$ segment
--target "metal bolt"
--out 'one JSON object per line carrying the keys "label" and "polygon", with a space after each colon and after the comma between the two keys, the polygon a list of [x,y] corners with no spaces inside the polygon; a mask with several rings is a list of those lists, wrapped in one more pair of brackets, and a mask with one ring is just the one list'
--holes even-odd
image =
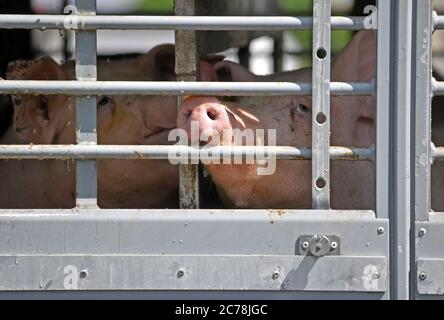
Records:
{"label": "metal bolt", "polygon": [[275,280],[279,278],[280,276],[280,275],[279,271],[274,271],[272,275],[272,278]]}
{"label": "metal bolt", "polygon": [[386,232],[385,231],[384,227],[380,226],[382,227],[378,227],[377,230],[378,235],[382,235]]}
{"label": "metal bolt", "polygon": [[183,277],[185,273],[183,269],[181,269],[177,271],[177,278],[182,278]]}
{"label": "metal bolt", "polygon": [[87,277],[88,276],[88,272],[85,268],[84,270],[81,270],[79,276],[82,280],[83,279]]}
{"label": "metal bolt", "polygon": [[421,237],[422,237],[426,235],[427,234],[427,230],[424,228],[420,228],[418,232],[420,238]]}
{"label": "metal bolt", "polygon": [[303,242],[302,245],[302,249],[304,250],[308,249],[309,245],[309,243],[307,242]]}
{"label": "metal bolt", "polygon": [[419,279],[422,281],[426,280],[427,278],[427,274],[425,272],[421,272],[419,275]]}
{"label": "metal bolt", "polygon": [[338,246],[337,242],[332,242],[331,245],[331,249],[335,250]]}

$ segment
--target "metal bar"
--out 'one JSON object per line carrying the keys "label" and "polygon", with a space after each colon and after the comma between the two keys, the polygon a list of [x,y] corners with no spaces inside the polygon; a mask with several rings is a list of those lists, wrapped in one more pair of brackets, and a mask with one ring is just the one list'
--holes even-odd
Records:
{"label": "metal bar", "polygon": [[[390,36],[391,30],[391,2],[384,0],[378,0],[377,22],[378,26],[376,55],[377,59],[376,70],[376,121],[375,125],[376,157],[375,175],[376,187],[376,214],[379,219],[388,219],[390,211],[390,196],[389,192],[390,172],[390,165],[388,158],[390,151],[390,110],[389,106],[391,106],[390,95],[391,55],[391,40]],[[389,242],[387,242],[387,251],[389,251]],[[391,286],[386,296],[390,295]],[[389,264],[392,262],[389,258]]]}
{"label": "metal bar", "polygon": [[330,163],[329,158],[330,136],[330,81],[331,69],[330,65],[331,61],[331,28],[330,24],[325,22],[330,20],[331,12],[331,0],[313,0],[313,72],[312,76],[313,82],[313,91],[312,95],[313,105],[312,147],[313,151],[312,168],[312,205],[314,209],[330,209]]}
{"label": "metal bar", "polygon": [[[175,30],[175,44],[176,48],[175,55],[175,69],[177,76],[177,81],[198,81],[200,72],[199,67],[198,37],[196,31],[192,30]],[[185,209],[198,209],[200,204],[199,194],[200,196],[199,173],[199,160],[193,160],[185,164],[179,164],[179,200],[180,208]],[[196,18],[197,10],[197,5],[195,0],[183,0],[181,1],[175,0],[174,3],[175,16],[193,16],[190,18]],[[178,111],[184,99],[184,96],[178,96]]]}
{"label": "metal bar", "polygon": [[438,81],[436,81],[433,77],[432,82],[432,87],[433,95],[436,96],[444,96],[444,82]]}
{"label": "metal bar", "polygon": [[[290,147],[231,146],[204,148],[195,148],[187,146],[176,145],[172,146],[154,145],[147,146],[133,145],[16,145],[0,145],[0,160],[17,159],[34,159],[38,160],[51,159],[65,160],[68,159],[85,160],[106,159],[131,159],[138,160],[161,159],[179,160],[182,159],[197,158],[201,160],[217,160],[229,157],[246,157],[255,156],[269,159],[286,160],[309,160],[313,157],[311,149],[302,149]],[[374,155],[374,149],[337,147],[331,147],[329,151],[330,160],[353,161],[373,161]]]}
{"label": "metal bar", "polygon": [[[311,95],[313,90],[311,83],[269,82],[193,82],[189,81],[181,82],[164,82],[154,81],[150,82],[134,81],[47,81],[21,80],[0,80],[0,94],[48,94],[85,95],[175,95],[181,96],[186,95],[234,96],[253,95],[259,96],[280,95]],[[359,95],[363,96],[372,95],[375,91],[375,85],[372,83],[355,83],[333,82],[330,85],[331,96],[344,96]]]}
{"label": "metal bar", "polygon": [[413,69],[416,75],[412,77],[413,93],[412,101],[413,105],[412,111],[414,116],[414,132],[412,138],[414,169],[412,173],[412,195],[411,224],[412,228],[410,244],[411,249],[410,266],[410,293],[411,297],[415,297],[419,285],[417,281],[417,266],[416,262],[418,255],[418,247],[421,241],[419,234],[419,229],[414,221],[427,221],[431,210],[431,163],[430,159],[436,150],[431,142],[431,114],[433,90],[431,74],[432,74],[432,32],[429,28],[433,21],[432,6],[432,0],[414,0],[414,14],[413,45]]}
{"label": "metal bar", "polygon": [[375,130],[376,134],[375,138],[376,144],[376,167],[375,171],[376,187],[376,211],[378,218],[383,218],[388,219],[390,210],[389,191],[389,167],[388,154],[390,153],[389,134],[390,104],[390,50],[391,42],[390,38],[391,22],[391,5],[390,1],[382,0],[378,0],[378,20],[377,46],[376,53],[377,57],[376,84],[376,117]]}
{"label": "metal bar", "polygon": [[[78,15],[10,15],[0,15],[0,29],[59,29],[82,30],[112,29],[151,30],[268,30],[290,30],[294,29],[305,30],[312,30],[313,20],[311,17],[288,17],[280,16],[276,17],[264,16],[250,17],[252,16],[237,16],[235,17],[227,16],[118,16],[98,15],[100,16]],[[331,18],[331,25],[333,29],[340,30],[358,30],[365,29],[364,25],[365,17],[349,17],[337,16]]]}
{"label": "metal bar", "polygon": [[433,25],[434,23],[435,30],[444,30],[444,15],[439,15],[435,12],[434,11],[433,21]]}
{"label": "metal bar", "polygon": [[427,220],[431,205],[431,155],[432,151],[431,138],[431,110],[432,96],[436,86],[432,86],[431,76],[432,72],[432,33],[430,29],[432,22],[432,2],[429,0],[416,0],[415,17],[416,26],[414,43],[415,43],[415,55],[413,59],[416,77],[413,78],[415,91],[413,92],[414,96],[415,131],[414,142],[415,167],[414,182],[414,211],[416,220],[421,221]]}
{"label": "metal bar", "polygon": [[393,108],[391,122],[393,130],[390,136],[392,143],[392,152],[389,159],[393,160],[391,179],[392,201],[390,222],[391,250],[391,294],[393,299],[402,300],[409,300],[410,292],[409,275],[410,269],[410,229],[411,223],[410,219],[411,205],[411,128],[411,98],[412,34],[412,0],[397,0],[393,2],[394,16],[392,35],[393,39],[392,66],[392,104]]}
{"label": "metal bar", "polygon": [[[444,161],[444,147],[434,147],[432,144],[431,152],[431,156],[434,161]],[[421,218],[425,218],[422,216],[416,220],[425,221],[428,219],[419,219]],[[428,216],[429,215],[425,216],[427,218]],[[430,211],[426,212],[429,213],[429,212]]]}
{"label": "metal bar", "polygon": [[[80,84],[84,81],[95,81],[97,78],[97,44],[96,31],[76,31],[75,39],[76,77]],[[76,141],[78,145],[87,144],[97,145],[97,109],[95,96],[78,96],[76,99]],[[77,207],[97,206],[97,173],[95,160],[81,160],[76,162],[76,201]],[[91,15],[96,15],[96,0],[76,0],[75,4],[80,13]]]}

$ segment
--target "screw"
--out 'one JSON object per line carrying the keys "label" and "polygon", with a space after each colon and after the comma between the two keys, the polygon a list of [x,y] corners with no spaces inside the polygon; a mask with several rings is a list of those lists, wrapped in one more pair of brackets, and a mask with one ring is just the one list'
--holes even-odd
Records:
{"label": "screw", "polygon": [[384,227],[380,226],[382,227],[378,227],[377,230],[378,235],[382,235],[386,232],[385,231]]}
{"label": "screw", "polygon": [[422,281],[426,280],[427,278],[427,274],[425,272],[421,272],[419,275],[419,279]]}
{"label": "screw", "polygon": [[82,280],[83,279],[87,277],[88,276],[88,272],[85,268],[85,270],[81,270],[79,276]]}
{"label": "screw", "polygon": [[181,269],[177,271],[177,278],[182,278],[183,277],[185,273],[184,270]]}
{"label": "screw", "polygon": [[331,245],[331,249],[334,250],[338,247],[338,246],[337,242],[332,242]]}
{"label": "screw", "polygon": [[272,275],[272,278],[275,280],[279,278],[280,276],[280,275],[279,271],[274,271]]}
{"label": "screw", "polygon": [[380,278],[380,274],[377,270],[375,273],[374,271],[373,278],[374,279],[379,279]]}
{"label": "screw", "polygon": [[302,249],[304,250],[308,249],[309,245],[309,243],[307,242],[303,242],[302,245]]}
{"label": "screw", "polygon": [[418,233],[420,238],[421,237],[422,237],[426,235],[427,234],[427,230],[424,228],[420,228]]}

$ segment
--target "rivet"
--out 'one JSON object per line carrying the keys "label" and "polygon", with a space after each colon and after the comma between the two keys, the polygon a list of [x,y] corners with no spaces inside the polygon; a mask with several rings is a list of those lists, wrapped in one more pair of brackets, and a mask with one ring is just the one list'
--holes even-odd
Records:
{"label": "rivet", "polygon": [[87,277],[88,276],[88,272],[85,268],[84,270],[81,270],[79,276],[82,280],[83,279]]}
{"label": "rivet", "polygon": [[427,230],[424,228],[420,228],[418,232],[419,237],[422,237],[426,235],[427,234]]}
{"label": "rivet", "polygon": [[185,271],[182,269],[181,269],[177,271],[177,278],[181,278],[185,275]]}
{"label": "rivet", "polygon": [[377,230],[378,235],[382,235],[386,232],[385,231],[384,227],[380,226],[382,227],[378,227]]}
{"label": "rivet", "polygon": [[425,272],[421,272],[419,275],[419,279],[422,281],[426,280],[427,278],[427,274]]}

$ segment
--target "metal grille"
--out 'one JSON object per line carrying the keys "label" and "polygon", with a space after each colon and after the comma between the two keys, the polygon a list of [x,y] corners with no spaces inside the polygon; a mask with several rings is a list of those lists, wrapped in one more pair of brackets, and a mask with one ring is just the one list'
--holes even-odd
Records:
{"label": "metal grille", "polygon": [[[431,61],[430,43],[432,27],[444,29],[444,17],[432,15],[431,0],[378,1],[377,77],[375,83],[343,83],[330,81],[330,30],[364,30],[364,17],[331,17],[331,0],[313,0],[313,17],[194,17],[194,0],[176,2],[176,17],[134,16],[97,16],[95,1],[77,0],[79,11],[76,33],[76,81],[0,81],[0,94],[64,94],[77,96],[77,145],[0,146],[0,159],[77,159],[77,208],[73,210],[2,210],[0,214],[0,257],[6,257],[8,272],[0,272],[0,290],[67,290],[63,285],[64,274],[60,267],[72,265],[88,271],[88,278],[78,279],[78,288],[88,290],[190,290],[239,290],[273,292],[284,291],[292,298],[308,291],[319,297],[332,297],[342,291],[346,297],[389,298],[407,298],[412,295],[415,279],[409,279],[413,248],[410,244],[410,210],[414,207],[419,225],[429,219],[430,165],[427,159],[444,159],[444,151],[421,141],[430,141],[430,101],[432,95],[444,95],[444,84],[430,79]],[[200,150],[185,146],[97,146],[95,95],[207,95],[226,96],[313,95],[313,148],[264,147],[266,152],[279,159],[312,159],[313,185],[313,210],[303,211],[286,210],[285,215],[269,210],[185,210],[199,208],[197,171],[195,166],[182,166],[180,175],[181,205],[184,210],[99,210],[97,206],[96,159],[167,159],[171,150],[200,155]],[[197,82],[195,30],[297,30],[313,30],[313,83],[215,83]],[[176,69],[180,82],[96,82],[96,29],[176,29]],[[376,147],[367,149],[354,149],[330,145],[330,96],[365,95],[376,95]],[[369,160],[376,164],[376,211],[330,211],[330,160]],[[311,235],[337,235],[341,237],[341,255],[318,258],[298,255],[299,236]],[[63,29],[66,16],[50,15],[0,15],[0,28]],[[414,195],[410,196],[410,106],[412,89],[414,93],[415,158]],[[213,151],[221,154],[246,155],[256,151],[252,147],[218,148]],[[418,58],[412,61],[412,35],[421,38],[413,52]],[[416,67],[416,84],[410,87],[411,73],[411,64]],[[316,121],[318,114],[325,115],[326,121]],[[326,186],[321,188],[315,186],[321,179]]]}

